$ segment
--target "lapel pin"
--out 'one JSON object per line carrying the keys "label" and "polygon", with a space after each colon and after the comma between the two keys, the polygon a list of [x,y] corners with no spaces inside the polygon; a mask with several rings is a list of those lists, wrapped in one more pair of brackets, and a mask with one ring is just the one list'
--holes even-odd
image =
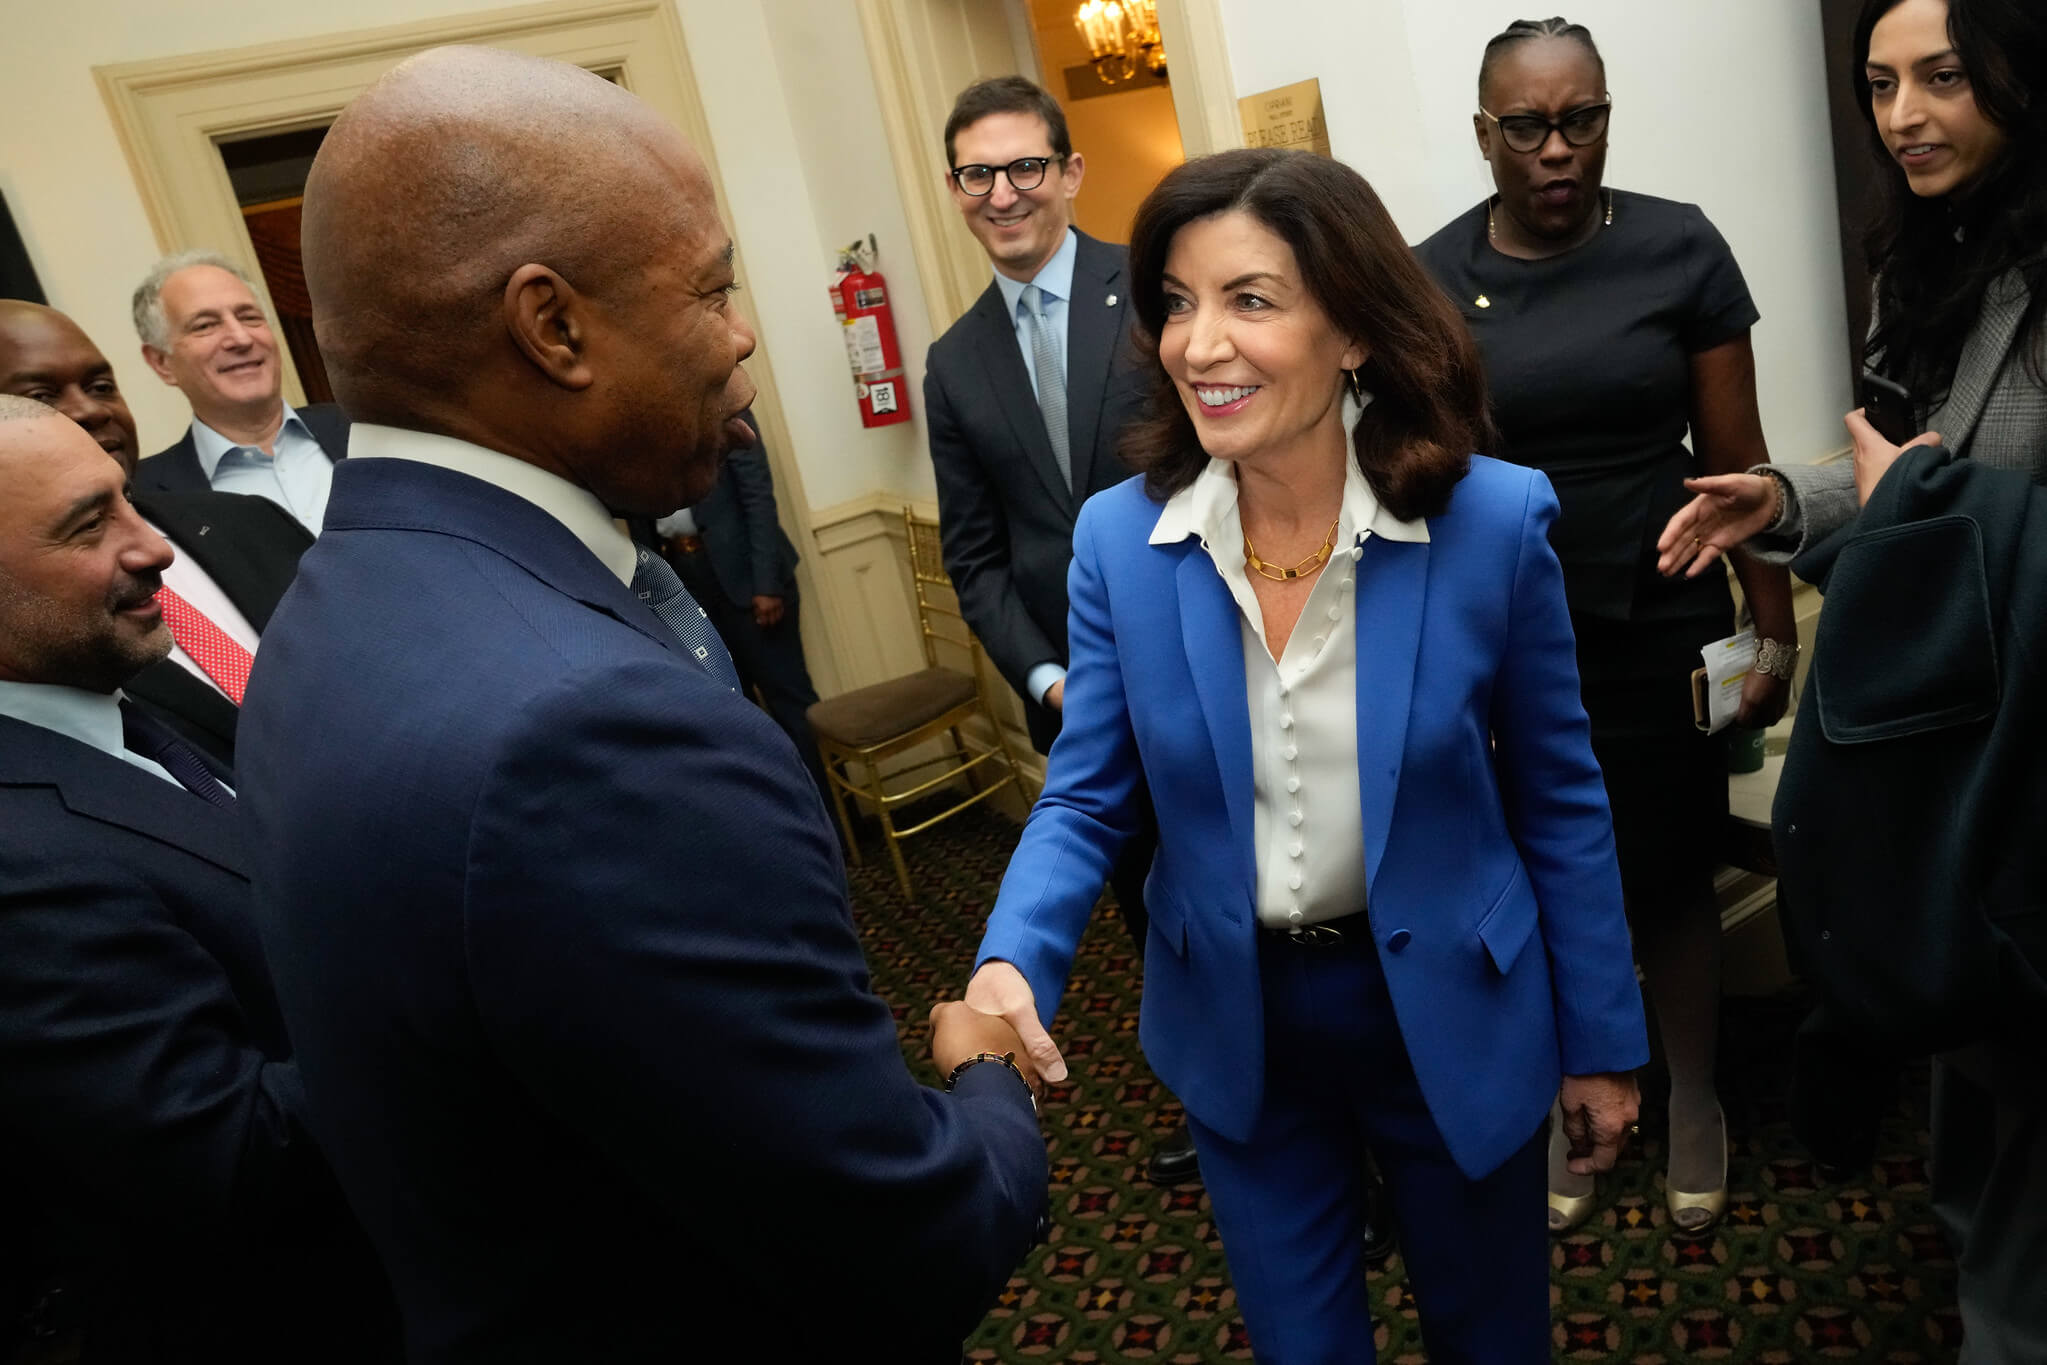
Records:
{"label": "lapel pin", "polygon": [[1488,309],[1492,306],[1489,297],[1484,294],[1480,294],[1474,301],[1476,306],[1482,309]]}
{"label": "lapel pin", "polygon": [[1118,296],[1114,294],[1109,294],[1105,301],[1105,306],[1115,306],[1118,301]]}
{"label": "lapel pin", "polygon": [[204,536],[210,531],[210,524],[206,525],[202,525],[198,530],[197,534]]}

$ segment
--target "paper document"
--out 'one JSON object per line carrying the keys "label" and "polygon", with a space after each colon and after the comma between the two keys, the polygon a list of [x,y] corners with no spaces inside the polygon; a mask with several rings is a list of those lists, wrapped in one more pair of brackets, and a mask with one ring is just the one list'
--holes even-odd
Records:
{"label": "paper document", "polygon": [[1695,721],[1701,729],[1715,734],[1732,723],[1739,709],[1744,683],[1754,663],[1757,642],[1752,628],[1705,646],[1701,651],[1704,666],[1693,674]]}

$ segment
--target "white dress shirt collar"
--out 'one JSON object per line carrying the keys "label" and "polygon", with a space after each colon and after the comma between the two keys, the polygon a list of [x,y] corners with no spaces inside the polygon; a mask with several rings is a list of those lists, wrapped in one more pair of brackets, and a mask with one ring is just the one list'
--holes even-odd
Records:
{"label": "white dress shirt collar", "polygon": [[349,458],[403,458],[455,471],[480,480],[525,499],[560,522],[623,583],[630,584],[637,562],[637,553],[624,526],[591,491],[525,461],[451,437],[359,422],[351,428]]}
{"label": "white dress shirt collar", "polygon": [[1015,323],[1022,291],[1030,284],[1034,284],[1050,298],[1064,302],[1072,298],[1073,277],[1077,255],[1077,234],[1070,227],[1059,248],[1030,281],[1019,281],[999,272],[994,276],[1005,303],[1009,318]]}
{"label": "white dress shirt collar", "polygon": [[63,685],[0,680],[0,714],[60,734],[135,766],[177,786],[171,774],[155,762],[126,748],[123,719],[119,708],[123,692],[101,693]]}
{"label": "white dress shirt collar", "polygon": [[[1211,459],[1192,484],[1167,499],[1148,541],[1155,546],[1176,543],[1190,536],[1198,536],[1222,569],[1242,568],[1244,561],[1237,511],[1238,487],[1233,467],[1226,461]],[[1397,541],[1425,543],[1430,539],[1426,519],[1401,520],[1382,506],[1358,466],[1354,443],[1350,435],[1363,406],[1346,394],[1342,417],[1348,451],[1340,519],[1343,525],[1358,529],[1357,543],[1370,534]]]}
{"label": "white dress shirt collar", "polygon": [[[244,448],[242,444],[231,440],[195,416],[190,429],[195,451],[202,471],[209,484],[215,480],[220,462],[231,451]],[[282,404],[283,415],[277,434],[280,438],[288,431],[309,441],[318,442],[303,420],[289,404]]]}

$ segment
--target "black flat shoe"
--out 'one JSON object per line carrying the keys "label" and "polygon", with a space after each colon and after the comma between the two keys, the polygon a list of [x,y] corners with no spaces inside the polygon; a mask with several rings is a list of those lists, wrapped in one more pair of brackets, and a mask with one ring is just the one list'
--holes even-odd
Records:
{"label": "black flat shoe", "polygon": [[1187,1126],[1183,1126],[1154,1145],[1147,1166],[1147,1176],[1152,1184],[1164,1186],[1178,1185],[1199,1177],[1198,1157]]}
{"label": "black flat shoe", "polygon": [[1362,1245],[1363,1256],[1368,1267],[1378,1268],[1391,1258],[1398,1246],[1397,1234],[1390,1204],[1386,1197],[1383,1182],[1375,1177],[1368,1181],[1365,1202],[1365,1223]]}

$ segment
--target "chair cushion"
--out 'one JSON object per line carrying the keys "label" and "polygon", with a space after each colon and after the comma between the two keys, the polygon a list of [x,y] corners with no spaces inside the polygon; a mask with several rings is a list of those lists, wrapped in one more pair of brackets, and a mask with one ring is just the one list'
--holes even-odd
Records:
{"label": "chair cushion", "polygon": [[910,732],[953,709],[976,699],[978,689],[972,677],[948,668],[930,668],[817,702],[806,713],[816,735],[846,747],[864,748]]}

